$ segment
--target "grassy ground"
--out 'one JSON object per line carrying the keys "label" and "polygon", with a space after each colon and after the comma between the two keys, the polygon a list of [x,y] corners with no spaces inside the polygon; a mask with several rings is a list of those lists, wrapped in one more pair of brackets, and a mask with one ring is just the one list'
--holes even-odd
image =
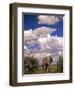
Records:
{"label": "grassy ground", "polygon": [[[31,71],[32,69],[31,74],[35,74],[48,73],[58,73],[63,72],[63,67],[62,69],[63,65],[50,65],[52,66],[48,68],[48,72],[46,72],[44,71],[42,66],[40,66],[36,68],[31,69]],[[27,71],[28,70],[25,70],[25,74],[28,74]]]}

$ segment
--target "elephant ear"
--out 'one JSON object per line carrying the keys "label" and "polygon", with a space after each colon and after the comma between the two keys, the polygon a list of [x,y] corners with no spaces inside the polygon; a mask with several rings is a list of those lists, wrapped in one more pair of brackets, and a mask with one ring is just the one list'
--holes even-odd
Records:
{"label": "elephant ear", "polygon": [[53,60],[51,56],[50,58],[50,62],[53,62]]}

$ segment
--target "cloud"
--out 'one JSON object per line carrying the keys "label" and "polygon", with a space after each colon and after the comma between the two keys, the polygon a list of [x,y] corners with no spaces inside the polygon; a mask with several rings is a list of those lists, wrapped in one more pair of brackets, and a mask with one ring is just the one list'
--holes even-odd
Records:
{"label": "cloud", "polygon": [[33,32],[34,34],[42,36],[45,36],[50,33],[50,34],[56,31],[56,29],[43,26],[42,27],[36,28]]}
{"label": "cloud", "polygon": [[33,32],[31,28],[30,30],[26,30],[28,31],[24,30],[24,41],[29,40],[36,39],[37,37]]}
{"label": "cloud", "polygon": [[54,36],[50,36],[49,38],[48,36],[47,43],[49,46],[51,42],[51,47],[54,48],[62,48],[63,46],[63,37]]}
{"label": "cloud", "polygon": [[47,25],[52,24],[54,24],[58,22],[59,21],[61,21],[59,20],[63,18],[60,16],[56,16],[44,15],[39,15],[38,18],[39,22],[38,20],[38,24],[49,24]]}
{"label": "cloud", "polygon": [[[50,36],[52,35],[48,32],[52,32],[56,30],[45,27],[41,27],[39,28],[38,28],[34,30],[32,30],[24,31],[24,46],[25,44],[24,49],[27,49],[24,51],[28,52],[29,51],[33,51],[33,50],[37,52],[48,52],[54,55],[59,54],[59,52],[63,53],[63,37],[54,36]],[[42,35],[43,36],[39,36],[38,38],[38,34]]]}
{"label": "cloud", "polygon": [[42,27],[37,28],[33,30],[32,29],[26,30],[24,30],[24,38],[25,42],[27,40],[37,39],[40,35],[40,37],[46,37],[48,33],[49,34],[50,32],[50,34],[54,32],[55,30],[56,32],[56,29],[47,27],[42,26]]}
{"label": "cloud", "polygon": [[63,52],[63,37],[59,37],[55,36],[47,35],[47,37],[41,38],[38,39],[41,45],[41,46],[42,51],[50,52],[52,54],[59,54],[59,52]]}
{"label": "cloud", "polygon": [[37,40],[39,40],[41,44],[51,46],[49,47],[56,48],[62,48],[63,46],[63,37],[53,36],[52,37],[49,33],[49,35],[46,36],[48,37],[41,37]]}

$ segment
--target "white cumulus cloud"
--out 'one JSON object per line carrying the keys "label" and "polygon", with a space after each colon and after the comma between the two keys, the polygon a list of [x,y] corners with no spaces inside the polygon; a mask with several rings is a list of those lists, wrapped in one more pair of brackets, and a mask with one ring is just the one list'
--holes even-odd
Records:
{"label": "white cumulus cloud", "polygon": [[39,22],[38,20],[38,24],[54,24],[58,22],[59,21],[61,20],[57,17],[59,16],[55,16],[51,15],[53,16],[47,15],[39,15],[38,18]]}
{"label": "white cumulus cloud", "polygon": [[42,36],[45,36],[50,33],[50,34],[56,31],[56,29],[43,26],[42,27],[36,28],[33,32],[34,34]]}
{"label": "white cumulus cloud", "polygon": [[28,30],[24,30],[24,40],[28,40],[35,39],[38,37],[33,33],[32,29]]}
{"label": "white cumulus cloud", "polygon": [[[57,54],[60,54],[60,52],[63,53],[63,37],[58,37],[58,36],[51,36],[51,33],[48,32],[53,31],[53,29],[50,29],[45,27],[38,28],[34,30],[28,30],[28,31],[24,31],[24,45],[26,43],[27,40],[27,44],[30,44],[30,45],[35,44],[37,46],[39,45],[41,47],[40,51],[43,51],[44,52],[45,51],[45,52],[49,52],[49,53],[56,54],[57,53]],[[27,46],[24,46],[24,48],[27,53],[29,50],[28,49]],[[45,36],[39,36],[39,37],[37,36],[39,33],[40,35],[45,35]],[[35,43],[36,43],[36,44]]]}
{"label": "white cumulus cloud", "polygon": [[[44,38],[41,37],[38,39],[41,45],[41,49],[44,50],[46,50],[47,51],[48,49],[51,54],[50,50],[51,52],[52,50],[53,54],[56,52],[59,53],[61,51],[62,53],[63,49],[63,37],[53,36],[52,37],[49,33],[49,35],[46,36],[48,37],[42,37]],[[55,51],[55,52],[54,52],[54,51]]]}

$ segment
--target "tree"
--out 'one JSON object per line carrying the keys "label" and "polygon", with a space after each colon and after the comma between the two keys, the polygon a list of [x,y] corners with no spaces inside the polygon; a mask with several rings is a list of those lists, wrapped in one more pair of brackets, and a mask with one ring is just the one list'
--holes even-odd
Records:
{"label": "tree", "polygon": [[63,72],[63,56],[59,56],[59,59],[57,63],[57,72]]}

